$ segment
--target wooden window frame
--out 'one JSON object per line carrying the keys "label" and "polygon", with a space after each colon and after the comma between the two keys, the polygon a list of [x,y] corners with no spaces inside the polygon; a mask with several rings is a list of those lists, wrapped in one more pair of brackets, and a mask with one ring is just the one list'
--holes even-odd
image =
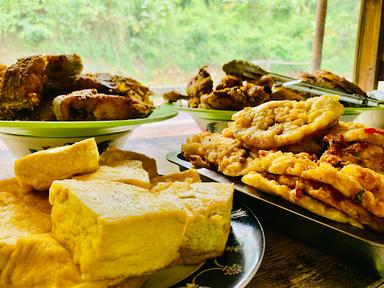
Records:
{"label": "wooden window frame", "polygon": [[383,0],[361,0],[361,4],[359,22],[356,44],[354,70],[353,76],[354,82],[366,91],[373,90],[377,88],[378,81],[384,80],[384,5]]}

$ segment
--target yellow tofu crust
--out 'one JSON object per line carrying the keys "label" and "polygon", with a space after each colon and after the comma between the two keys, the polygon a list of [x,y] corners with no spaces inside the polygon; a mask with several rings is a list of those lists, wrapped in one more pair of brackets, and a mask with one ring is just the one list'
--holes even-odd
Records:
{"label": "yellow tofu crust", "polygon": [[18,182],[23,189],[30,190],[34,189],[40,191],[47,191],[54,180],[66,179],[78,174],[82,174],[95,171],[99,166],[99,155],[96,143],[94,138],[90,138],[76,143],[72,145],[54,148],[33,153],[16,160],[14,164],[14,172]]}
{"label": "yellow tofu crust", "polygon": [[141,276],[165,267],[178,257],[178,249],[184,236],[187,219],[186,212],[172,203],[167,199],[151,194],[145,189],[135,186],[116,182],[100,181],[61,180],[53,183],[50,190],[49,201],[53,206],[51,215],[53,236],[61,243],[72,251],[75,263],[78,263],[84,280],[96,280],[109,278]]}
{"label": "yellow tofu crust", "polygon": [[150,191],[170,198],[176,204],[183,208],[188,213],[188,223],[184,238],[179,251],[183,263],[190,264],[200,263],[210,258],[214,258],[220,256],[224,251],[230,229],[231,213],[234,189],[233,184],[219,183],[199,183],[175,182],[165,186],[161,183]]}
{"label": "yellow tofu crust", "polygon": [[111,166],[100,166],[99,169],[94,172],[77,176],[72,177],[72,179],[80,180],[85,181],[98,180],[113,181],[125,183],[135,185],[144,188],[150,188],[150,182],[148,173],[143,169],[142,162],[137,160],[127,160],[119,166],[109,167]]}

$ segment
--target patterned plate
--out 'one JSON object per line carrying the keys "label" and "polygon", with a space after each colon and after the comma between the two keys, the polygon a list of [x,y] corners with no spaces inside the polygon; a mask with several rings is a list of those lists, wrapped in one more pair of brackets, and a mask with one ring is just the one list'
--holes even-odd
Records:
{"label": "patterned plate", "polygon": [[232,217],[231,230],[225,251],[221,257],[207,261],[199,266],[189,266],[181,265],[160,271],[151,276],[146,282],[143,288],[164,288],[168,287],[173,288],[241,288],[246,286],[251,280],[260,266],[263,257],[265,245],[265,240],[263,230],[258,220],[250,210],[243,204],[235,201],[232,213]]}

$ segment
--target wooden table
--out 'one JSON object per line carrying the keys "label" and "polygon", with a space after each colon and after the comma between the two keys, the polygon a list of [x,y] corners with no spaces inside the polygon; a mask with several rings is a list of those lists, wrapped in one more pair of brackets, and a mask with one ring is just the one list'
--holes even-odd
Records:
{"label": "wooden table", "polygon": [[[262,264],[252,281],[248,284],[247,288],[292,287],[371,287],[384,287],[384,278],[380,279],[378,276],[359,270],[292,238],[265,224],[264,219],[259,219],[264,229],[266,238],[266,248]],[[192,134],[200,130],[192,123],[186,121],[177,123],[172,120],[168,126],[164,124],[159,125],[153,124],[145,126],[132,136],[123,148],[144,153],[156,159],[158,164],[159,172],[163,174],[178,171],[178,167],[164,159],[167,152],[178,151],[187,135],[176,136],[173,134]],[[14,158],[0,142],[0,178],[11,177]],[[176,126],[183,125],[184,129]],[[253,212],[258,216],[258,211]]]}

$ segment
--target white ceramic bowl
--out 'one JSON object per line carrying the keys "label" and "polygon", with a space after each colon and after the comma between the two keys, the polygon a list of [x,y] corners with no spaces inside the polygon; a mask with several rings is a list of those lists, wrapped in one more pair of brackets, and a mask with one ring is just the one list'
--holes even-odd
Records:
{"label": "white ceramic bowl", "polygon": [[[6,146],[17,158],[37,151],[44,150],[55,147],[69,145],[82,140],[86,139],[91,137],[72,137],[64,138],[42,137],[24,136],[0,133],[0,138]],[[122,147],[129,136],[134,131],[132,130],[123,132],[96,136],[94,137],[98,145],[99,151],[101,153],[109,147],[123,148]]]}

